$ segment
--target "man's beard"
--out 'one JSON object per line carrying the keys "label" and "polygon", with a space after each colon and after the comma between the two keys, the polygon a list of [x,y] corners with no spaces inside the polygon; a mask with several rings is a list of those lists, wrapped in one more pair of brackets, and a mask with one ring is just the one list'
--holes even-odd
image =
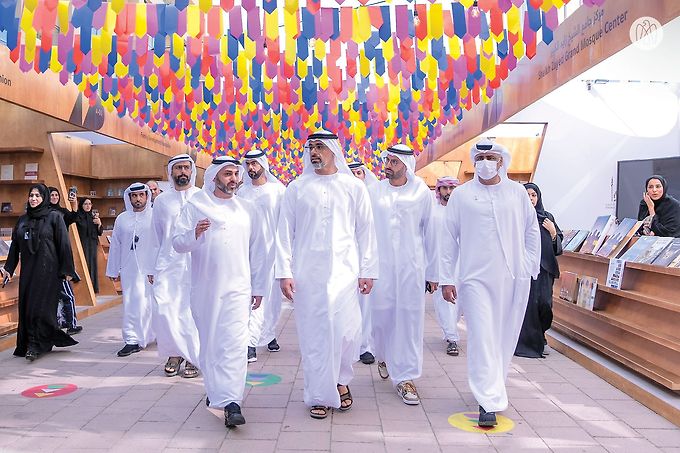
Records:
{"label": "man's beard", "polygon": [[184,175],[180,175],[175,177],[174,176],[174,181],[177,186],[185,186],[189,184],[190,180],[190,178]]}
{"label": "man's beard", "polygon": [[324,168],[326,165],[323,160],[319,160],[318,162],[312,162],[312,166],[313,166],[315,170],[319,170]]}
{"label": "man's beard", "polygon": [[448,202],[450,198],[450,194],[443,194],[442,196],[441,194],[441,199],[446,202]]}
{"label": "man's beard", "polygon": [[260,178],[264,172],[264,168],[263,168],[258,172],[252,171],[248,171],[248,175],[251,179],[255,180]]}
{"label": "man's beard", "polygon": [[233,195],[236,189],[232,189],[225,185],[219,181],[216,180],[215,183],[216,188],[226,195]]}

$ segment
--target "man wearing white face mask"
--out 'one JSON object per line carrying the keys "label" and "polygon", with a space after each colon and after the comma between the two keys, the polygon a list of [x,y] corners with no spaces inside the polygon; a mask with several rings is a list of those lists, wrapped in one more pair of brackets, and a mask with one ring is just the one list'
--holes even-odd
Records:
{"label": "man wearing white face mask", "polygon": [[[484,138],[471,148],[471,158],[475,165],[475,178],[456,189],[456,196],[450,199],[446,208],[439,268],[443,299],[456,304],[459,295],[461,306],[466,318],[468,338],[468,383],[479,405],[479,426],[493,426],[497,424],[495,412],[505,410],[509,404],[505,384],[510,361],[518,339],[526,309],[531,279],[538,277],[540,262],[540,234],[535,213],[523,186],[506,178],[511,155],[505,147]],[[459,271],[458,280],[454,274],[457,262]]]}

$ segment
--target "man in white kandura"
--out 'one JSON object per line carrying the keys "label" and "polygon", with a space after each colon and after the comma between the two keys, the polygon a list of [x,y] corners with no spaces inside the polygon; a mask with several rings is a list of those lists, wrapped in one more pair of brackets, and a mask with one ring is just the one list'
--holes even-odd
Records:
{"label": "man in white kandura", "polygon": [[124,192],[125,211],[116,218],[111,236],[106,271],[107,276],[114,279],[120,279],[122,289],[123,303],[122,335],[125,345],[117,354],[121,358],[140,351],[153,341],[155,336],[152,329],[152,304],[151,287],[146,276],[151,273],[155,263],[153,258],[157,252],[151,224],[152,213],[151,202],[151,191],[147,185],[137,182],[130,185]]}
{"label": "man in white kandura", "polygon": [[[371,364],[375,362],[373,341],[372,338],[371,312],[369,300],[371,296],[365,295],[360,295],[359,300],[362,318],[362,337],[359,352],[359,360],[364,364]],[[366,168],[366,166],[360,161],[354,161],[348,164],[348,165],[354,176],[363,181],[367,187],[380,182],[375,174]]]}
{"label": "man in white kandura", "polygon": [[[493,426],[497,424],[495,412],[506,410],[508,403],[505,381],[510,363],[517,343],[527,304],[531,279],[538,277],[540,261],[540,234],[535,211],[522,185],[507,178],[511,155],[506,148],[487,139],[483,139],[471,148],[471,159],[475,165],[475,178],[458,187],[446,206],[444,232],[441,244],[440,279],[444,299],[452,303],[459,299],[466,320],[467,332],[468,383],[479,405],[479,426]],[[459,274],[456,285],[456,262]]]}
{"label": "man in white kandura", "polygon": [[404,403],[411,405],[419,404],[419,397],[413,381],[422,374],[425,292],[436,290],[438,279],[435,230],[431,215],[433,207],[432,198],[429,188],[415,173],[415,159],[412,149],[400,144],[389,148],[382,154],[386,179],[369,188],[378,238],[379,268],[380,279],[375,283],[370,299],[372,314],[372,331],[379,374],[382,379],[391,378],[393,384]]}
{"label": "man in white kandura", "polygon": [[231,157],[224,156],[215,159],[205,173],[204,189],[191,198],[183,208],[174,231],[173,246],[177,252],[191,254],[191,309],[200,337],[199,363],[207,395],[206,403],[212,407],[224,408],[226,426],[231,427],[246,423],[241,410],[247,372],[248,322],[251,303],[254,310],[259,307],[270,275],[266,266],[267,244],[263,236],[263,225],[255,204],[234,195],[244,170],[239,161]]}
{"label": "man in white kandura", "polygon": [[276,277],[285,296],[293,301],[304,374],[304,401],[310,408],[310,417],[324,419],[333,407],[344,411],[351,408],[353,401],[348,385],[353,377],[352,365],[356,359],[361,333],[359,294],[369,294],[377,274],[377,255],[375,231],[369,198],[365,186],[352,175],[345,161],[337,135],[321,130],[310,135],[305,145],[303,175],[289,185],[282,200],[277,233]]}
{"label": "man in white kandura", "polygon": [[266,268],[269,273],[269,283],[262,302],[262,308],[251,311],[249,324],[250,340],[248,348],[248,362],[255,362],[257,358],[256,347],[266,345],[270,352],[276,352],[280,350],[275,331],[280,316],[282,297],[278,282],[274,279],[275,237],[281,199],[286,187],[270,172],[267,157],[264,151],[258,150],[253,150],[245,154],[244,165],[248,175],[236,194],[240,197],[251,201],[259,208],[264,227],[265,246],[267,251]]}
{"label": "man in white kandura", "polygon": [[[458,304],[453,304],[448,302],[443,299],[440,286],[433,294],[433,300],[436,318],[443,332],[443,339],[447,342],[446,351],[447,355],[456,356],[460,355],[458,346],[459,336],[457,324],[459,322],[461,315]],[[435,220],[438,241],[443,237],[444,219],[445,209],[454,190],[460,183],[458,179],[449,176],[445,176],[437,179],[435,187],[435,191],[436,203],[433,212],[433,216]],[[437,248],[446,247],[446,244],[438,244]]]}
{"label": "man in white kandura", "polygon": [[199,373],[194,364],[198,357],[199,345],[198,333],[191,313],[189,295],[191,285],[190,258],[188,254],[177,253],[172,247],[172,232],[181,210],[191,196],[200,190],[194,186],[196,175],[195,165],[189,154],[181,154],[170,159],[167,168],[170,185],[168,190],[158,195],[154,203],[152,221],[154,231],[159,249],[153,275],[149,275],[149,280],[153,285],[154,304],[153,327],[157,337],[158,352],[161,357],[168,357],[165,367],[165,374],[170,377],[179,374],[181,363],[187,360],[181,377],[190,378],[197,377]]}

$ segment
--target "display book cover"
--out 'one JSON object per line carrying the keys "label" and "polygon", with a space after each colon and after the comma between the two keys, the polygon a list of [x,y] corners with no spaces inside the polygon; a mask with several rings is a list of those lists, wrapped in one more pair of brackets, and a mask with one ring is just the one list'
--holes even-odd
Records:
{"label": "display book cover", "polygon": [[576,303],[578,294],[579,286],[579,278],[577,274],[572,272],[566,271],[562,271],[560,274],[560,285],[559,298],[567,301],[572,303]]}
{"label": "display book cover", "polygon": [[596,255],[607,258],[615,258],[630,240],[640,227],[643,222],[628,218],[624,218],[616,227],[612,227],[612,233],[598,250]]}
{"label": "display book cover", "polygon": [[568,231],[563,231],[563,235],[562,242],[563,247],[567,245],[574,237],[578,232],[580,230],[566,230]]}
{"label": "display book cover", "polygon": [[567,243],[563,243],[563,250],[573,252],[577,250],[581,245],[589,234],[589,230],[577,230],[577,232],[571,240]]}
{"label": "display book cover", "polygon": [[659,266],[668,267],[680,254],[680,238],[673,238],[670,244],[653,260],[651,264]]}
{"label": "display book cover", "polygon": [[9,164],[5,165],[1,165],[0,168],[0,180],[13,180],[14,178],[14,165],[12,164]]}
{"label": "display book cover", "polygon": [[579,289],[577,301],[577,305],[581,307],[592,311],[594,309],[594,305],[598,281],[596,277],[582,276],[579,279]]}
{"label": "display book cover", "polygon": [[657,237],[657,240],[653,242],[651,246],[648,248],[636,258],[635,262],[643,264],[651,264],[672,242],[674,238],[670,237]]}
{"label": "display book cover", "polygon": [[4,240],[0,239],[0,257],[5,257],[8,255],[10,246],[11,246],[11,240]]}
{"label": "display book cover", "polygon": [[608,235],[615,221],[615,217],[612,214],[607,216],[601,216],[597,218],[579,252],[586,254],[592,254],[596,253]]}

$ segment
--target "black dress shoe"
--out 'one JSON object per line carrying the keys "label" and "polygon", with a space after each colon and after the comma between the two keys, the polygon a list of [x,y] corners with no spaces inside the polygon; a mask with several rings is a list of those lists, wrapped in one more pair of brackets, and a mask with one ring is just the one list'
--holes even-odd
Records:
{"label": "black dress shoe", "polygon": [[134,353],[140,352],[142,349],[138,344],[126,344],[122,349],[117,352],[117,356],[121,357],[125,357],[130,355]]}
{"label": "black dress shoe", "polygon": [[367,351],[360,355],[360,361],[364,364],[372,364],[375,362],[375,358],[373,354],[371,352]]}
{"label": "black dress shoe", "polygon": [[79,325],[72,327],[67,329],[66,332],[69,335],[74,335],[80,333],[83,329],[83,327]]}
{"label": "black dress shoe", "polygon": [[225,418],[225,426],[230,427],[234,427],[238,425],[242,425],[246,422],[244,417],[241,413],[241,409],[239,405],[235,403],[231,403],[224,408]]}
{"label": "black dress shoe", "polygon": [[486,412],[482,406],[479,406],[479,411],[478,426],[483,427],[492,427],[497,425],[497,421],[495,412]]}
{"label": "black dress shoe", "polygon": [[30,350],[28,350],[25,355],[26,360],[32,362],[35,360],[39,357],[39,354],[37,352]]}
{"label": "black dress shoe", "polygon": [[206,396],[205,402],[207,407],[210,407],[210,401],[208,396]]}

